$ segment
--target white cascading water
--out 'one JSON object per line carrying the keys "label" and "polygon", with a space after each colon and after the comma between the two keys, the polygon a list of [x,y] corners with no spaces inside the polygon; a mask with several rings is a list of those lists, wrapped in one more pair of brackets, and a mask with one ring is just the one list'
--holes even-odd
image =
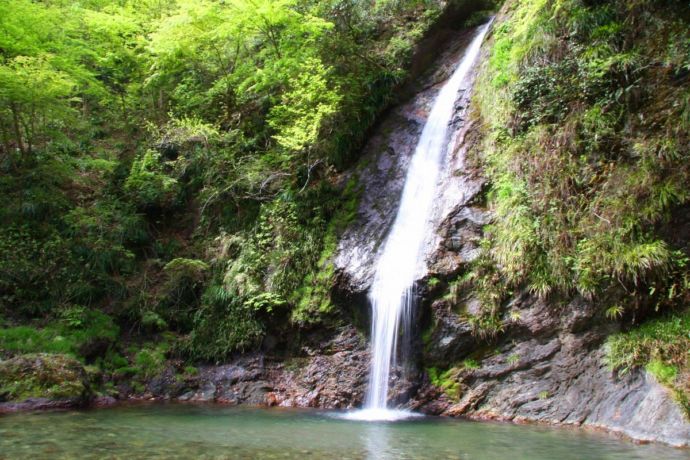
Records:
{"label": "white cascading water", "polygon": [[387,410],[387,402],[390,372],[395,365],[398,337],[401,324],[405,330],[409,330],[406,324],[411,321],[414,282],[424,263],[424,244],[427,233],[433,231],[433,222],[429,222],[433,214],[434,200],[437,194],[437,184],[448,146],[448,127],[454,112],[454,105],[461,87],[475,64],[484,38],[491,23],[489,23],[479,28],[450,79],[445,84],[435,99],[409,167],[398,211],[396,217],[376,266],[374,279],[369,295],[372,306],[372,358],[368,391],[364,409],[352,414],[350,418],[365,420],[390,420],[411,416],[410,412]]}

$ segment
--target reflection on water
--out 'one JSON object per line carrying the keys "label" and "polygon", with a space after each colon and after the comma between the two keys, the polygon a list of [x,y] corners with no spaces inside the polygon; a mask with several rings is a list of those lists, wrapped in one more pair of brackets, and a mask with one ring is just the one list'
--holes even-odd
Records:
{"label": "reflection on water", "polygon": [[366,427],[363,434],[367,451],[367,460],[375,460],[379,459],[384,460],[392,460],[397,458],[389,449],[390,444],[389,427],[384,424],[373,424],[370,426]]}
{"label": "reflection on water", "polygon": [[690,451],[652,445],[641,446],[605,435],[588,433],[578,430],[482,423],[434,418],[416,418],[394,422],[364,422],[335,418],[324,412],[172,404],[122,407],[89,411],[74,411],[0,416],[0,459],[43,459],[66,458],[121,459],[329,459],[375,460],[422,459],[527,459],[531,460],[554,459],[562,460],[577,459],[690,459]]}

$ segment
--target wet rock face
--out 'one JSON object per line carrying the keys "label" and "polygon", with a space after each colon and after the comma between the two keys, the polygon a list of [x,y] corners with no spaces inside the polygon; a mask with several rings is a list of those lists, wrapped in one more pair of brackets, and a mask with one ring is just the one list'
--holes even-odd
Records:
{"label": "wet rock face", "polygon": [[463,359],[473,350],[476,339],[472,334],[472,329],[466,321],[460,321],[458,315],[452,312],[449,303],[443,300],[437,300],[431,306],[434,325],[425,347],[423,358],[424,365],[428,367],[447,367],[449,362]]}
{"label": "wet rock face", "polygon": [[[433,310],[433,331],[425,356],[425,363],[446,363],[447,367],[458,366],[457,379],[460,385],[460,393],[455,400],[431,390],[431,385],[424,386],[412,402],[412,407],[428,413],[477,418],[591,426],[618,432],[641,441],[660,441],[679,446],[690,445],[690,424],[667,390],[641,371],[620,375],[613,373],[605,363],[604,339],[613,331],[606,326],[597,325],[593,306],[579,297],[565,305],[557,305],[524,294],[516,296],[509,307],[515,314],[505,334],[498,342],[489,346],[474,339],[465,320],[448,309],[438,305]],[[468,355],[480,355],[478,368],[470,369],[460,364]]]}
{"label": "wet rock face", "polygon": [[260,354],[242,356],[230,363],[218,366],[200,367],[196,376],[181,380],[175,377],[175,369],[168,369],[149,383],[144,398],[169,399],[192,402],[206,402],[293,407],[352,408],[360,405],[364,397],[369,361],[369,355],[365,341],[353,327],[345,327],[333,338],[317,345],[313,348],[304,348],[302,356],[284,360]]}
{"label": "wet rock face", "polygon": [[276,405],[292,407],[352,408],[361,405],[365,394],[369,363],[369,354],[366,341],[351,327],[346,327],[333,340],[312,349],[305,350],[310,356],[303,358],[297,358],[297,362],[289,362],[281,364],[272,371],[273,378],[279,382],[270,396]]}
{"label": "wet rock face", "polygon": [[373,279],[375,258],[394,220],[405,179],[405,174],[424,124],[426,112],[437,89],[433,88],[427,91],[404,106],[396,109],[382,124],[367,145],[363,162],[365,166],[357,173],[359,184],[363,188],[357,217],[355,223],[349,227],[340,240],[335,263],[340,282],[338,287],[345,291],[356,293],[367,292]]}
{"label": "wet rock face", "polygon": [[[361,197],[357,216],[354,223],[345,231],[340,240],[335,259],[337,283],[335,287],[336,294],[348,301],[365,302],[364,294],[368,291],[373,277],[377,255],[395,218],[404,185],[407,170],[435,97],[446,79],[454,69],[471,34],[454,32],[455,36],[451,45],[440,57],[431,71],[413,86],[419,90],[410,100],[393,109],[376,129],[365,148],[359,166],[349,174],[355,176],[361,188]],[[482,182],[468,181],[464,166],[465,150],[462,146],[464,137],[471,123],[465,123],[471,93],[466,86],[458,96],[449,141],[448,164],[438,186],[436,222],[447,219],[470,202],[481,188]],[[432,253],[442,239],[437,235],[430,235],[427,253]],[[419,279],[424,278],[425,273],[420,273]]]}

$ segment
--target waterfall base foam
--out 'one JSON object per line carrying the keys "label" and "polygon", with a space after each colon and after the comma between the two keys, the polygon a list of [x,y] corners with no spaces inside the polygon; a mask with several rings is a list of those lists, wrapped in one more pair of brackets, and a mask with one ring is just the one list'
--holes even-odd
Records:
{"label": "waterfall base foam", "polygon": [[390,421],[388,422],[407,420],[407,419],[423,417],[422,414],[404,410],[382,409],[373,408],[375,409],[365,409],[339,414],[339,417],[347,420],[371,422],[384,421]]}

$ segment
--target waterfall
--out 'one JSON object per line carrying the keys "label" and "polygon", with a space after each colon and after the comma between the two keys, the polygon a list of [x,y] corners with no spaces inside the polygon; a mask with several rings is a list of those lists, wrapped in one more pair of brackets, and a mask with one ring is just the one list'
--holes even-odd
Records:
{"label": "waterfall", "polygon": [[433,213],[439,175],[444,165],[449,142],[449,127],[454,111],[454,105],[463,84],[469,77],[477,59],[484,38],[490,25],[490,21],[478,29],[451,77],[443,86],[434,102],[410,163],[397,215],[376,264],[374,279],[369,295],[372,308],[372,357],[368,390],[364,410],[354,414],[354,418],[374,420],[398,418],[406,412],[387,410],[387,399],[391,368],[396,366],[396,353],[400,328],[404,331],[410,331],[414,295],[413,288],[416,278],[424,268],[425,253],[424,248],[427,234],[434,231]]}

